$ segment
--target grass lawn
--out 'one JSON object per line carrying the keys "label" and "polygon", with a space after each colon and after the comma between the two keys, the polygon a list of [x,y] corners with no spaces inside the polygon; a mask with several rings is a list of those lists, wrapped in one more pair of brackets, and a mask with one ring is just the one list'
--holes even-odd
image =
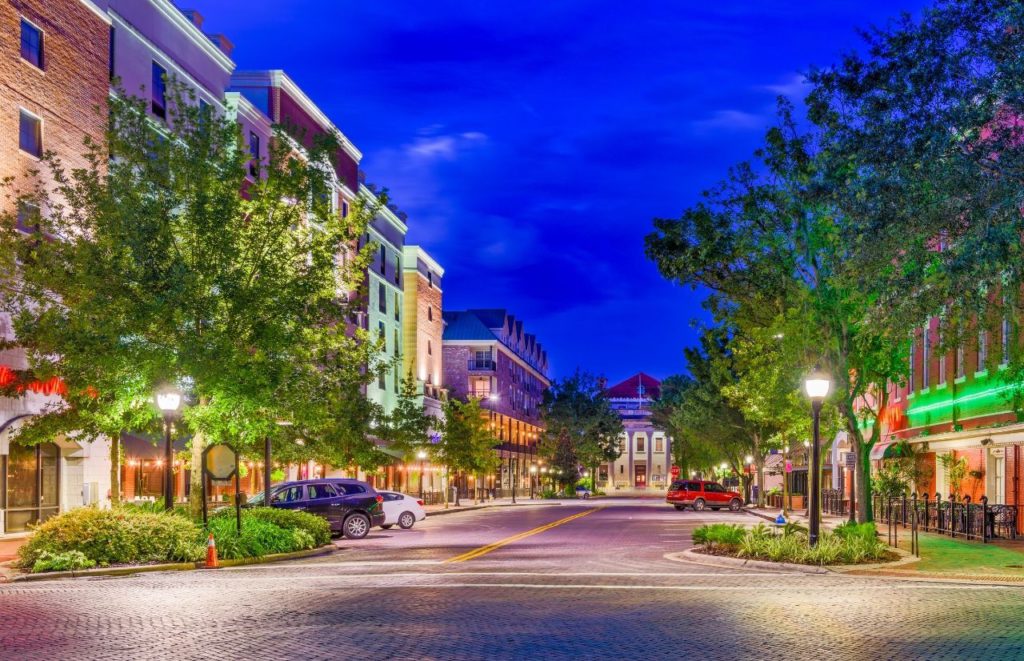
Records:
{"label": "grass lawn", "polygon": [[[919,533],[921,561],[907,566],[908,570],[957,574],[995,574],[1014,575],[1024,577],[1024,544],[1020,550],[1001,547],[996,545],[958,539],[933,534]],[[899,545],[901,549],[910,551],[910,541],[909,534],[901,534]]]}

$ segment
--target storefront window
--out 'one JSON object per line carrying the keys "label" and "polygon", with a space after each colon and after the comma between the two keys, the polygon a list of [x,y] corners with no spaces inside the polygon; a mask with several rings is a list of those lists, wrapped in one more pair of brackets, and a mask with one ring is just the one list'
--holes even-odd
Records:
{"label": "storefront window", "polygon": [[17,443],[11,443],[9,453],[6,459],[6,496],[4,506],[6,510],[6,532],[26,531],[30,525],[44,520],[59,511],[59,450],[54,444],[45,444],[35,447],[23,446]]}

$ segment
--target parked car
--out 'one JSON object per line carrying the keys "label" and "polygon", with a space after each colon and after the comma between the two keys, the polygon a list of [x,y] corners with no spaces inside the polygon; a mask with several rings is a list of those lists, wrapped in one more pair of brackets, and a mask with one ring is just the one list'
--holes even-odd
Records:
{"label": "parked car", "polygon": [[[384,525],[385,517],[383,506],[384,498],[367,483],[353,479],[328,478],[322,479],[287,482],[274,486],[272,491],[271,507],[303,511],[327,518],[333,532],[341,534],[350,539],[360,539],[366,536],[372,527]],[[251,497],[248,502],[250,506],[263,504],[264,498],[262,492]]]}
{"label": "parked car", "polygon": [[577,485],[575,489],[576,497],[582,499],[589,499],[593,495],[591,490],[586,487],[582,485]]}
{"label": "parked car", "polygon": [[724,507],[732,511],[739,511],[742,507],[742,495],[736,492],[728,490],[719,483],[709,481],[693,480],[677,480],[671,484],[666,496],[666,502],[673,504],[677,510],[681,510],[690,505],[696,512],[709,508],[716,511]]}
{"label": "parked car", "polygon": [[426,517],[426,513],[423,507],[423,501],[412,496],[396,492],[383,491],[379,493],[383,498],[383,507],[385,519],[381,527],[388,530],[396,524],[403,529],[411,529],[417,521],[423,521]]}

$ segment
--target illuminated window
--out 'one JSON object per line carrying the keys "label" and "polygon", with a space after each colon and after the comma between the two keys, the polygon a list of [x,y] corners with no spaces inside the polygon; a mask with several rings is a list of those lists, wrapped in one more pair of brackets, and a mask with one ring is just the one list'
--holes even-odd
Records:
{"label": "illuminated window", "polygon": [[260,141],[259,137],[256,133],[251,131],[249,138],[249,146],[250,158],[249,169],[250,175],[254,177],[258,176],[260,156]]}
{"label": "illuminated window", "polygon": [[956,378],[963,378],[965,375],[964,347],[960,345],[956,348],[955,357],[955,362]]}
{"label": "illuminated window", "polygon": [[978,360],[977,371],[985,371],[988,358],[988,333],[983,330],[978,333]]}
{"label": "illuminated window", "polygon": [[927,323],[924,328],[922,342],[922,380],[921,389],[928,389],[930,386],[930,335],[929,326]]}
{"label": "illuminated window", "polygon": [[1009,361],[1009,352],[1010,324],[1008,318],[1004,318],[1001,323],[1001,364],[1006,365]]}

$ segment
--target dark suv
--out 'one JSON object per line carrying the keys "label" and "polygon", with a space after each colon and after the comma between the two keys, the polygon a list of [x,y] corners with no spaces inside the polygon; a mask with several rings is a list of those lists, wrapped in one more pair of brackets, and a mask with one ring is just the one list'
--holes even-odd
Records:
{"label": "dark suv", "polygon": [[739,511],[742,506],[742,494],[728,490],[716,482],[696,480],[677,480],[670,485],[666,497],[666,502],[674,505],[677,510],[681,510],[688,506],[692,506],[694,510],[699,511],[709,508],[715,510],[726,507],[731,511]]}
{"label": "dark suv", "polygon": [[[383,498],[367,483],[353,479],[328,478],[322,479],[287,482],[272,487],[271,506],[277,508],[305,511],[326,518],[333,532],[342,534],[348,539],[359,539],[365,537],[371,528],[380,526],[384,523]],[[259,493],[248,500],[249,505],[263,505],[263,494]]]}

